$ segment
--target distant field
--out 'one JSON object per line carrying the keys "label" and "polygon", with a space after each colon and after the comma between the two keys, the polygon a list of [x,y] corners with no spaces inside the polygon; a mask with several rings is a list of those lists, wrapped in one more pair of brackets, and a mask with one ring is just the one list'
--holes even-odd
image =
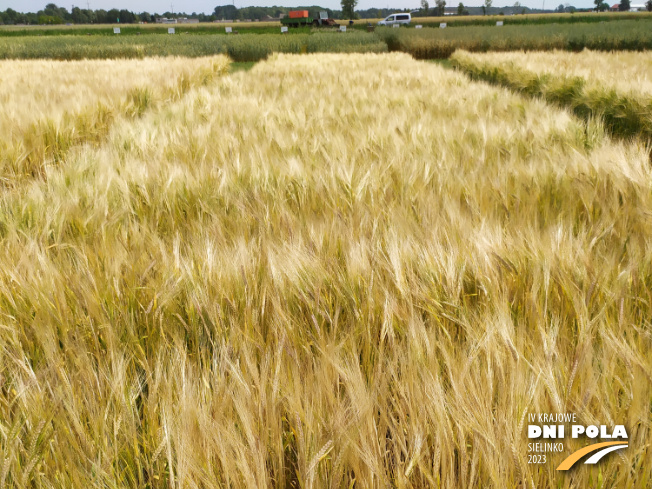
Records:
{"label": "distant field", "polygon": [[[0,193],[0,487],[13,488],[412,488],[644,488],[652,478],[652,338],[650,334],[652,311],[652,172],[646,146],[637,140],[611,140],[597,120],[583,121],[567,111],[402,54],[273,54],[249,70],[226,75],[227,58],[213,58],[215,77],[180,84],[177,96],[117,113],[104,138],[85,135],[34,173],[15,160],[22,172],[4,173]],[[547,463],[529,464],[527,428],[528,414],[575,412],[580,424],[626,425],[629,446],[594,465],[580,464],[567,474],[554,470],[559,462],[590,439],[566,440],[565,453],[549,452]],[[123,76],[144,62],[133,59],[97,81],[125,95],[131,85]],[[0,87],[32,106],[41,105],[36,80],[25,95],[18,81]],[[52,66],[51,71],[78,71],[81,84],[97,61]],[[176,73],[177,60],[154,60],[149,67]],[[6,61],[1,71],[30,71],[24,62]],[[68,83],[60,76],[39,84]]]}
{"label": "distant field", "polygon": [[603,51],[620,50],[639,51],[652,48],[652,20],[648,17],[644,20],[625,20],[617,22],[595,23],[528,25],[482,26],[473,26],[465,28],[427,29],[376,29],[379,36],[387,43],[390,50],[396,50],[411,53],[416,59],[425,59],[448,58],[457,48],[474,52],[523,50],[532,51],[542,51],[557,50],[580,51],[585,48]]}
{"label": "distant field", "polygon": [[[438,27],[441,22],[445,23],[450,27],[454,27],[478,25],[494,25],[498,21],[503,21],[505,25],[541,24],[560,23],[581,23],[606,22],[628,20],[637,20],[652,19],[652,13],[648,12],[603,12],[599,13],[528,14],[503,16],[505,15],[495,15],[424,17],[412,16],[412,25],[421,24],[425,26]],[[369,22],[375,23],[383,19],[362,19],[353,21],[357,24],[365,24]]]}
{"label": "distant field", "polygon": [[[179,32],[187,32],[193,34],[209,34],[224,33],[224,27],[231,27],[239,31],[249,33],[280,33],[280,22],[229,22],[167,25],[159,24],[109,24],[93,25],[11,26],[0,26],[0,36],[53,35],[113,35],[113,27],[120,27],[123,33],[130,34],[139,32],[143,34],[156,33],[162,34],[167,32],[168,27],[173,27]],[[420,24],[426,27],[438,27],[443,21],[450,27],[477,26],[493,26],[499,20],[509,25],[566,24],[612,22],[626,20],[652,20],[652,12],[605,12],[603,13],[549,14],[531,14],[504,16],[497,15],[477,16],[412,17],[412,26]],[[368,24],[375,24],[382,19],[359,19],[354,21],[354,28],[364,30]],[[349,26],[349,20],[339,18],[336,23]],[[291,29],[289,33],[309,30],[309,27],[299,29]]]}
{"label": "distant field", "polygon": [[161,28],[146,26],[128,27],[119,35],[113,34],[109,27],[98,27],[84,36],[82,27],[65,31],[53,30],[57,35],[26,35],[0,36],[0,59],[84,59],[139,58],[150,56],[185,56],[192,57],[225,54],[238,62],[250,62],[267,58],[272,53],[353,52],[376,53],[390,51],[404,51],[419,59],[446,59],[457,49],[477,52],[525,50],[553,50],[580,51],[586,48],[603,51],[619,50],[638,51],[652,48],[652,17],[641,15],[638,20],[620,20],[616,22],[558,23],[494,26],[472,25],[454,28],[399,28],[376,27],[374,32],[366,32],[366,28],[350,29],[344,34],[336,28],[324,29],[304,28],[291,30],[291,34],[280,34],[280,28],[262,27],[258,30],[242,31],[238,34],[224,34],[224,28],[208,30],[191,26],[188,31],[179,26],[175,35],[159,33]]}
{"label": "distant field", "polygon": [[235,61],[257,61],[265,58],[274,52],[297,53],[330,52],[387,52],[387,45],[373,33],[359,32],[355,31],[344,33],[334,31],[300,34],[289,36],[266,34],[256,35],[202,36],[155,34],[145,36],[123,35],[110,37],[94,36],[18,37],[0,38],[0,59],[44,58],[65,60],[74,59],[138,58],[152,56],[182,56],[193,57],[225,54]]}

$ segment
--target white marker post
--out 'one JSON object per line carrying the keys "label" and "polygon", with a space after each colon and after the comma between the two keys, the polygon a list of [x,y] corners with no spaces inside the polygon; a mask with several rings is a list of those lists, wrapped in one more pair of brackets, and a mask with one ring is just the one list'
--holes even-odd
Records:
{"label": "white marker post", "polygon": [[415,29],[421,29],[422,27],[422,25],[415,25]]}
{"label": "white marker post", "polygon": [[447,27],[447,24],[445,23],[440,23],[440,26],[438,27],[442,28],[442,29]]}
{"label": "white marker post", "polygon": [[225,31],[228,35],[228,33],[232,33],[232,27],[225,27]]}
{"label": "white marker post", "polygon": [[175,34],[175,28],[168,28],[168,34]]}
{"label": "white marker post", "polygon": [[398,28],[401,26],[398,24],[393,24],[392,28],[393,27],[394,28]]}
{"label": "white marker post", "polygon": [[342,32],[346,32],[346,26],[340,26],[340,31]]}
{"label": "white marker post", "polygon": [[496,26],[503,26],[503,21],[497,21],[496,24]]}
{"label": "white marker post", "polygon": [[113,29],[113,33],[116,34],[120,34],[120,28],[118,27],[114,27]]}
{"label": "white marker post", "polygon": [[286,33],[288,32],[288,28],[287,26],[283,26],[282,28],[281,26],[281,33]]}

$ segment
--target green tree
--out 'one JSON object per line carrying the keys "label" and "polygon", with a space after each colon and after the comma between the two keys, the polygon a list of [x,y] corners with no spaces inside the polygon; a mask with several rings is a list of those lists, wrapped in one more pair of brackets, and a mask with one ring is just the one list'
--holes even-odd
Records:
{"label": "green tree", "polygon": [[446,3],[445,0],[436,0],[437,10],[437,15],[440,16],[444,16]]}
{"label": "green tree", "polygon": [[355,15],[355,8],[359,0],[341,0],[342,14],[343,19],[354,19]]}
{"label": "green tree", "polygon": [[112,9],[107,12],[107,23],[119,23],[120,12],[116,9]]}
{"label": "green tree", "polygon": [[464,10],[465,8],[462,2],[461,1],[458,5],[457,10],[457,15],[460,16],[464,14]]}
{"label": "green tree", "polygon": [[238,10],[235,6],[231,5],[226,5],[222,6],[217,6],[214,10],[214,14],[218,19],[235,20],[240,18]]}
{"label": "green tree", "polygon": [[88,23],[90,19],[87,16],[79,7],[74,7],[71,11],[72,21],[76,24],[83,24]]}
{"label": "green tree", "polygon": [[423,16],[427,16],[429,11],[429,4],[427,0],[421,0],[421,7]]}
{"label": "green tree", "polygon": [[621,0],[619,6],[619,11],[629,11],[630,9],[630,0]]}
{"label": "green tree", "polygon": [[646,4],[645,4],[647,11],[652,12],[652,0],[647,0]]}
{"label": "green tree", "polygon": [[487,11],[492,7],[492,0],[485,0],[484,3],[483,7],[482,5],[484,15],[487,15]]}

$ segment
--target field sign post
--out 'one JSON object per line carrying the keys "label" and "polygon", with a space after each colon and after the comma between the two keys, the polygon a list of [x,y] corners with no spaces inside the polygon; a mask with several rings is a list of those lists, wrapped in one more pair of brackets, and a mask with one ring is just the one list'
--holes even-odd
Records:
{"label": "field sign post", "polygon": [[421,29],[422,27],[422,25],[415,25],[415,29]]}
{"label": "field sign post", "polygon": [[113,29],[113,33],[116,34],[120,34],[120,28],[118,27],[114,27]]}
{"label": "field sign post", "polygon": [[496,24],[496,26],[503,26],[503,21],[497,21]]}
{"label": "field sign post", "polygon": [[393,24],[392,28],[393,27],[394,28],[398,28],[401,26],[398,24]]}
{"label": "field sign post", "polygon": [[340,31],[342,32],[346,32],[346,26],[340,26]]}
{"label": "field sign post", "polygon": [[440,26],[438,27],[442,28],[446,28],[447,26],[447,24],[445,23],[440,23]]}
{"label": "field sign post", "polygon": [[288,31],[288,27],[286,26],[282,26],[281,29],[281,33],[287,33]]}
{"label": "field sign post", "polygon": [[175,28],[168,28],[168,34],[175,34]]}
{"label": "field sign post", "polygon": [[225,32],[228,33],[232,33],[232,27],[225,27]]}

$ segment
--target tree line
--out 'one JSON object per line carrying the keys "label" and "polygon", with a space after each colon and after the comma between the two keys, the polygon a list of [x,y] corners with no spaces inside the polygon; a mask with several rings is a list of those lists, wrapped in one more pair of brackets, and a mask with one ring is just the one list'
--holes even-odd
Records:
{"label": "tree line", "polygon": [[137,13],[124,9],[96,10],[74,7],[70,10],[52,3],[48,3],[44,9],[37,12],[25,13],[18,12],[10,8],[4,11],[0,11],[0,24],[14,25],[21,24],[31,25],[46,24],[113,24],[154,23],[157,17],[174,18],[186,18],[197,19],[201,22],[212,22],[218,20],[264,20],[268,18],[278,18],[282,15],[286,15],[291,10],[309,10],[312,14],[323,10],[328,13],[329,18],[339,19],[350,18],[383,18],[402,9],[378,8],[351,11],[345,14],[342,10],[334,10],[317,6],[309,6],[292,8],[282,7],[248,7],[238,8],[231,4],[227,5],[216,6],[212,14],[173,12],[154,13],[144,12]]}
{"label": "tree line", "polygon": [[[173,12],[153,13],[144,12],[136,13],[124,9],[96,10],[73,7],[70,11],[53,3],[47,4],[45,8],[34,13],[20,13],[10,8],[0,12],[0,24],[14,25],[19,24],[111,24],[154,23],[157,17],[174,18],[188,18],[197,19],[201,22],[211,22],[217,20],[264,20],[269,17],[278,18],[292,10],[308,10],[312,13],[325,10],[332,19],[373,19],[382,18],[404,9],[376,8],[356,10],[357,0],[341,0],[342,10],[334,10],[317,6],[311,6],[291,8],[283,7],[248,7],[238,8],[231,4],[214,7],[213,14]],[[426,0],[421,0],[421,8],[419,12],[412,12],[416,16],[443,15],[446,4],[446,0],[432,0],[432,5]],[[485,0],[481,7],[466,7],[460,2],[456,8],[457,15],[462,15],[487,13],[492,6],[492,0]],[[514,13],[524,13],[533,11],[516,2],[513,7],[507,7]],[[607,10],[610,6],[603,0],[595,0],[596,10]],[[567,4],[558,6],[556,12],[574,12],[575,8]],[[629,0],[621,0],[620,10],[628,10],[630,5]],[[652,0],[647,0],[646,7],[652,12]]]}
{"label": "tree line", "polygon": [[208,22],[216,20],[216,16],[202,13],[174,13],[170,12],[156,13],[143,12],[137,13],[124,9],[97,10],[74,7],[70,10],[52,3],[48,3],[44,9],[37,12],[20,13],[10,8],[0,12],[0,23],[9,25],[24,24],[30,25],[45,24],[130,24],[142,22],[153,23],[157,17],[176,18],[195,18],[202,22]]}

